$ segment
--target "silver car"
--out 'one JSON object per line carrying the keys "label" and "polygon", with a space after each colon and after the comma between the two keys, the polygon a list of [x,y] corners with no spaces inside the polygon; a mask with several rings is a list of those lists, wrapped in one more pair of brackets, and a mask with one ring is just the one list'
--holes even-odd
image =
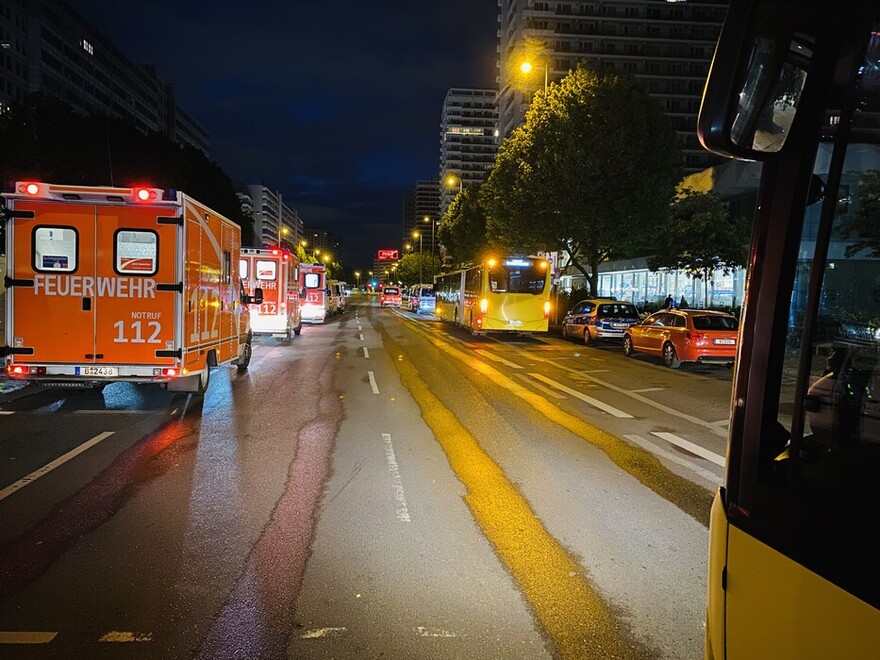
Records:
{"label": "silver car", "polygon": [[625,330],[640,320],[638,310],[634,304],[615,300],[611,298],[582,300],[569,310],[562,322],[561,330],[564,338],[574,338],[580,340],[587,344],[597,340],[622,340]]}

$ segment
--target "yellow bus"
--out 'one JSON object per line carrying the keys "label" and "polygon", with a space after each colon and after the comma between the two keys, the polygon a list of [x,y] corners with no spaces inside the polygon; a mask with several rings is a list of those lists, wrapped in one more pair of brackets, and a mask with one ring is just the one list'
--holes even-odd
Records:
{"label": "yellow bus", "polygon": [[712,659],[880,658],[880,521],[880,103],[880,3],[857,0],[732,0],[705,88],[697,129],[703,145],[719,155],[762,163],[733,391],[725,480],[713,503],[710,528],[705,656]]}
{"label": "yellow bus", "polygon": [[474,334],[493,332],[531,333],[547,332],[550,312],[551,269],[548,261],[538,257],[509,256],[502,258],[488,258],[480,264],[457,270],[435,277],[436,314],[440,319],[466,327]]}

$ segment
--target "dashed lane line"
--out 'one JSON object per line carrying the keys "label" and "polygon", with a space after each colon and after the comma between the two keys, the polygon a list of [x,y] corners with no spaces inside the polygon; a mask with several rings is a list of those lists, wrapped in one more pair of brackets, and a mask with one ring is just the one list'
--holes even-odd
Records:
{"label": "dashed lane line", "polygon": [[0,502],[14,493],[72,459],[115,433],[114,431],[106,431],[101,433],[28,475],[0,491]]}
{"label": "dashed lane line", "polygon": [[710,471],[703,468],[684,458],[679,455],[664,449],[638,435],[623,435],[626,439],[657,455],[662,457],[669,461],[685,467],[714,484],[721,485],[722,479]]}
{"label": "dashed lane line", "polygon": [[644,388],[632,390],[632,392],[637,393],[644,393],[658,391],[663,391],[667,388],[659,387],[648,387]]}
{"label": "dashed lane line", "polygon": [[652,432],[653,435],[690,452],[723,468],[726,462],[724,457],[717,454],[703,447],[668,432]]}
{"label": "dashed lane line", "polygon": [[110,631],[101,636],[98,641],[101,643],[140,643],[152,641],[152,633],[148,633],[127,631]]}
{"label": "dashed lane line", "polygon": [[374,373],[373,371],[368,371],[368,377],[372,392],[375,394],[380,394],[379,390]]}
{"label": "dashed lane line", "polygon": [[531,378],[524,374],[515,374],[515,377],[525,382],[530,387],[536,388],[549,397],[557,399],[565,399],[565,396],[541,384],[536,382]]}
{"label": "dashed lane line", "polygon": [[363,348],[364,357],[367,358],[369,358],[369,352],[367,347],[365,345]]}
{"label": "dashed lane line", "polygon": [[522,369],[523,367],[506,359],[496,355],[489,351],[482,349],[476,349],[475,352],[480,355],[488,359],[515,369]]}
{"label": "dashed lane line", "polygon": [[634,416],[611,406],[571,388],[570,388],[540,374],[532,373],[531,377],[542,381],[559,390],[564,392],[610,414],[615,417],[623,419],[630,419]]}
{"label": "dashed lane line", "polygon": [[382,435],[385,446],[385,451],[389,472],[391,474],[392,486],[396,508],[395,515],[400,522],[410,523],[411,519],[408,509],[403,487],[401,477],[392,442],[391,435],[387,433],[383,433]]}

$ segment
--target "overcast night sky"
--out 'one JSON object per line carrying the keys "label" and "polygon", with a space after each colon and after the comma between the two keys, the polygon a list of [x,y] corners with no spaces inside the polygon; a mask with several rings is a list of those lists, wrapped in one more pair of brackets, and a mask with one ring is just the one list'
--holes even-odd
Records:
{"label": "overcast night sky", "polygon": [[344,241],[346,266],[369,268],[376,248],[400,246],[403,193],[414,188],[415,181],[439,175],[439,128],[443,98],[450,87],[495,87],[497,4],[494,0],[447,0],[441,3],[373,0],[325,2],[280,1],[220,2],[205,0],[158,0],[138,4],[113,0],[68,0],[134,62],[156,65],[159,77],[175,85],[178,103],[210,132],[211,156],[238,184],[262,183],[283,193],[285,203],[295,205],[306,224],[338,232]]}

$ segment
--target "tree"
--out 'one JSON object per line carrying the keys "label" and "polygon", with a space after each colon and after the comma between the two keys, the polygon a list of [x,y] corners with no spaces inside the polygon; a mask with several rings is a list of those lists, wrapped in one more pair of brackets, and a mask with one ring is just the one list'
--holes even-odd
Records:
{"label": "tree", "polygon": [[871,170],[863,173],[858,182],[857,188],[858,210],[845,221],[841,228],[841,233],[844,238],[856,237],[853,243],[847,246],[845,253],[846,257],[850,258],[865,249],[869,250],[869,256],[874,257],[880,256],[880,170]]}
{"label": "tree", "polygon": [[144,134],[127,121],[101,116],[84,116],[50,96],[34,94],[0,114],[0,141],[4,146],[0,153],[0,181],[9,188],[17,180],[38,180],[51,183],[127,187],[145,183],[163,189],[172,188],[183,191],[241,226],[243,245],[254,244],[253,221],[242,211],[232,180],[219,166],[195,148],[176,144],[160,133]]}
{"label": "tree", "polygon": [[439,259],[429,253],[424,253],[412,252],[403,256],[398,263],[397,270],[397,278],[406,286],[424,283],[430,283],[433,279],[433,275],[439,272]]}
{"label": "tree", "polygon": [[478,261],[481,254],[490,247],[486,234],[486,211],[482,204],[479,189],[465,188],[451,202],[438,227],[438,239],[454,262],[463,263]]}
{"label": "tree", "polygon": [[597,293],[599,263],[608,259],[629,256],[646,247],[646,230],[665,214],[680,175],[681,155],[674,132],[662,110],[633,79],[609,73],[595,73],[580,65],[559,83],[536,95],[523,123],[501,146],[494,166],[480,199],[488,212],[487,229],[489,241],[512,251],[529,252],[543,250],[563,252],[573,266],[585,276],[592,296]]}
{"label": "tree", "polygon": [[704,300],[708,300],[708,284],[717,269],[728,275],[733,268],[745,266],[748,258],[749,226],[745,218],[731,218],[729,204],[714,192],[696,192],[689,190],[673,203],[667,220],[659,225],[655,235],[656,254],[648,259],[648,267],[654,271],[664,268],[681,270],[704,282]]}

